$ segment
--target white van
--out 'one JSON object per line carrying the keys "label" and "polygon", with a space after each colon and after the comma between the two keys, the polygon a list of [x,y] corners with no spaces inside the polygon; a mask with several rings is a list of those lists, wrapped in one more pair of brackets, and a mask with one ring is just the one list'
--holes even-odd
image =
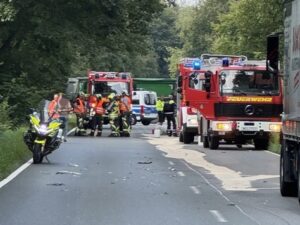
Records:
{"label": "white van", "polygon": [[135,124],[136,122],[140,122],[144,125],[149,125],[153,120],[157,119],[158,116],[156,108],[157,94],[156,92],[150,91],[133,91],[132,96],[132,124]]}

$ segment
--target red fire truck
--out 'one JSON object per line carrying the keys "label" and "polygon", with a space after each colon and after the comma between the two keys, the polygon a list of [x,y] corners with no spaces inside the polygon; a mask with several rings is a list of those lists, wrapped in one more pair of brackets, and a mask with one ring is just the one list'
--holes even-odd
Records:
{"label": "red fire truck", "polygon": [[[94,99],[96,94],[100,94],[104,97],[109,97],[107,96],[113,93],[116,94],[121,95],[124,90],[131,98],[133,89],[133,80],[130,73],[126,72],[106,72],[88,71],[86,77],[69,78],[68,82],[67,93],[70,99],[74,99],[81,91],[89,96],[87,108],[91,108],[89,107],[96,103],[94,103]],[[90,112],[91,111],[87,110],[87,114],[85,118],[85,128],[89,128],[89,122],[91,118]],[[106,114],[104,117],[104,124],[108,124],[108,117]]]}
{"label": "red fire truck", "polygon": [[199,58],[182,58],[178,66],[178,71],[179,71],[177,79],[180,80],[180,87],[178,87],[177,100],[177,120],[179,135],[179,141],[188,144],[192,143],[194,141],[194,137],[198,135],[197,109],[193,108],[189,106],[190,101],[186,99],[186,93],[188,89],[195,86],[195,82],[191,78],[197,74],[204,74],[205,71],[201,70],[200,65],[201,63]]}
{"label": "red fire truck", "polygon": [[212,149],[217,149],[222,140],[225,143],[235,144],[240,148],[249,141],[253,140],[256,149],[267,149],[268,147],[270,134],[274,132],[279,133],[281,129],[282,97],[282,87],[278,73],[271,70],[267,70],[265,66],[253,65],[247,64],[247,58],[243,56],[213,55],[206,54],[201,56],[200,66],[202,70],[193,71],[187,76],[179,76],[178,82],[179,86],[179,91],[183,91],[183,98],[188,106],[198,110],[198,132],[203,142],[204,147]]}

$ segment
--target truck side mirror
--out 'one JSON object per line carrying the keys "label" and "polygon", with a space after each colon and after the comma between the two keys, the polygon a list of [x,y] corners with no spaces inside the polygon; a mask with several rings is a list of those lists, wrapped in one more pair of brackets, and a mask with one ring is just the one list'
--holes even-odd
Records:
{"label": "truck side mirror", "polygon": [[204,75],[205,77],[205,83],[204,87],[205,85],[205,90],[208,92],[210,92],[211,88],[211,76],[214,74],[210,71],[206,71]]}

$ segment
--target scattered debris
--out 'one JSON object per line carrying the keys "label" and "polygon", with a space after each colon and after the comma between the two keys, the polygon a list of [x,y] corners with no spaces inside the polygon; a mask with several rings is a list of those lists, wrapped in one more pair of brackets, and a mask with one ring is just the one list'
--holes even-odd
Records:
{"label": "scattered debris", "polygon": [[69,171],[60,171],[56,172],[57,175],[61,175],[68,174],[78,176],[82,175],[81,174],[81,173]]}
{"label": "scattered debris", "polygon": [[235,204],[231,202],[226,205],[230,206],[235,206]]}
{"label": "scattered debris", "polygon": [[115,184],[115,182],[111,182],[111,184]]}
{"label": "scattered debris", "polygon": [[147,161],[143,162],[138,162],[138,164],[151,164],[153,162],[151,161]]}
{"label": "scattered debris", "polygon": [[63,183],[51,183],[46,185],[50,186],[65,186],[65,184]]}
{"label": "scattered debris", "polygon": [[168,192],[164,192],[164,195],[168,195]]}
{"label": "scattered debris", "polygon": [[70,163],[67,165],[70,167],[79,167],[79,165],[78,164]]}

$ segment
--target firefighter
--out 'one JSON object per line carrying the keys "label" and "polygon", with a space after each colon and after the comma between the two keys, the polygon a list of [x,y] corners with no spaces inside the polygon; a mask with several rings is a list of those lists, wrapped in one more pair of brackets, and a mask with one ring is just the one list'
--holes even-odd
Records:
{"label": "firefighter", "polygon": [[121,136],[130,136],[130,127],[131,123],[130,119],[131,111],[131,100],[130,98],[124,90],[122,93],[122,96],[120,100],[120,120],[119,118],[120,126],[120,132]]}
{"label": "firefighter", "polygon": [[[173,136],[177,136],[176,127],[175,115],[176,107],[174,100],[172,95],[171,94],[167,100],[165,101],[163,109],[164,115],[166,117],[167,121],[167,132],[168,136],[172,136],[173,133]],[[173,130],[171,130],[171,123],[172,121]]]}
{"label": "firefighter", "polygon": [[163,113],[164,105],[164,101],[163,97],[161,97],[157,100],[156,105],[156,109],[158,113],[158,119],[159,125],[162,125],[164,121],[164,111]]}
{"label": "firefighter", "polygon": [[59,99],[59,95],[58,94],[54,94],[53,100],[49,103],[48,108],[48,114],[51,119],[59,119],[60,115],[58,112],[59,108],[59,104],[58,103]]}
{"label": "firefighter", "polygon": [[84,118],[86,113],[85,98],[84,93],[81,92],[77,97],[74,103],[74,113],[76,114],[76,118],[77,126],[75,134],[80,134],[81,132],[85,132],[84,126],[83,123]]}
{"label": "firefighter", "polygon": [[106,98],[102,97],[102,95],[101,94],[97,94],[97,101],[96,105],[94,109],[95,110],[95,114],[93,117],[92,123],[92,127],[91,136],[101,136],[102,134],[103,114],[104,116],[105,112],[104,105],[107,101]]}
{"label": "firefighter", "polygon": [[109,114],[109,121],[111,128],[111,134],[108,136],[113,137],[118,137],[120,136],[119,127],[119,121],[120,111],[119,107],[120,103],[120,96],[118,96],[114,94],[110,94],[109,96],[110,102],[109,107],[108,105],[107,110]]}

